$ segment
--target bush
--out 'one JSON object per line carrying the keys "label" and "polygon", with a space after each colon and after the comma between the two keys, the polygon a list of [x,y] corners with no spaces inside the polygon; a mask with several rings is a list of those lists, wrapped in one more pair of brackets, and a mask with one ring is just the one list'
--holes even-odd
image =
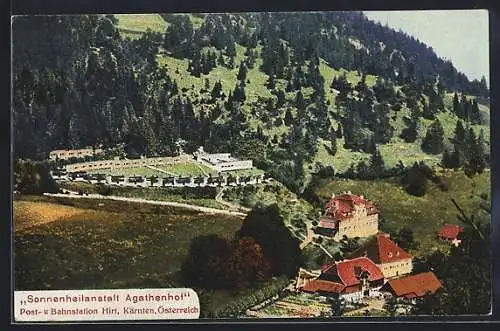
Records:
{"label": "bush", "polygon": [[97,194],[99,194],[104,196],[108,196],[112,194],[113,192],[112,188],[110,186],[104,185],[98,185],[96,189]]}
{"label": "bush", "polygon": [[36,162],[29,160],[17,160],[14,165],[14,189],[16,190],[21,194],[33,194],[40,195],[44,193],[57,193],[59,189],[56,183],[50,174],[49,165],[47,162]]}
{"label": "bush", "polygon": [[271,263],[273,275],[285,275],[293,278],[302,262],[302,257],[298,239],[294,238],[285,225],[277,204],[267,207],[253,209],[247,216],[243,222],[241,229],[237,233],[237,238],[248,237],[253,238],[262,248],[264,255]]}

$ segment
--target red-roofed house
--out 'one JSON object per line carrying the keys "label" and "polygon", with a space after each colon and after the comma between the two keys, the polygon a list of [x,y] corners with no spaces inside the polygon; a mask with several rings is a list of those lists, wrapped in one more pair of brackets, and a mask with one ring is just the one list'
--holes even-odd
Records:
{"label": "red-roofed house", "polygon": [[333,195],[330,201],[326,204],[323,215],[320,219],[316,232],[325,235],[333,237],[337,240],[342,239],[344,235],[349,238],[360,237],[366,237],[378,233],[378,220],[379,212],[373,203],[367,200],[362,196],[354,195],[349,192],[338,196]]}
{"label": "red-roofed house", "polygon": [[365,256],[372,260],[380,269],[386,279],[400,276],[408,274],[412,271],[412,256],[390,239],[387,234],[378,234],[348,256],[349,258],[353,258]]}
{"label": "red-roofed house", "polygon": [[324,267],[318,278],[309,281],[300,289],[305,292],[322,294],[323,295],[338,295],[347,301],[357,301],[367,296],[374,296],[378,294],[378,291],[384,283],[384,277],[380,269],[369,259],[364,257],[354,259],[341,261]]}
{"label": "red-roofed house", "polygon": [[437,278],[433,272],[427,272],[391,280],[389,280],[381,289],[381,291],[388,292],[398,297],[403,297],[408,299],[412,299],[422,297],[427,294],[434,294],[442,285],[438,278]]}
{"label": "red-roofed house", "polygon": [[460,232],[461,234],[464,230],[465,229],[461,226],[453,224],[446,224],[439,230],[438,235],[438,237],[443,240],[450,242],[456,246],[458,246],[461,242],[460,238],[459,240]]}

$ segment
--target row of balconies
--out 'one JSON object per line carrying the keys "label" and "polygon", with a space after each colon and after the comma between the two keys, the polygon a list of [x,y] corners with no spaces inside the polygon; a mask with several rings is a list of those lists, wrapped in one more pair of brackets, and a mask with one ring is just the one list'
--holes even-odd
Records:
{"label": "row of balconies", "polygon": [[150,187],[182,187],[186,186],[194,187],[213,186],[211,187],[224,186],[240,186],[263,183],[272,180],[268,177],[263,175],[257,176],[247,176],[243,177],[235,176],[226,176],[212,177],[208,176],[188,177],[177,177],[173,176],[161,178],[153,176],[148,177],[142,176],[113,176],[101,174],[66,174],[54,172],[52,175],[54,179],[64,181],[75,181],[86,182],[94,184],[105,184],[123,186]]}

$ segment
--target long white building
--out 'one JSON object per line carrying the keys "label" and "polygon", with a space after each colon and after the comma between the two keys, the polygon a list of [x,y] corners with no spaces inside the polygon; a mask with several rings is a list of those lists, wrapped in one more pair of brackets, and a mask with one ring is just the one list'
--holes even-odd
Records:
{"label": "long white building", "polygon": [[235,170],[251,169],[253,166],[252,160],[240,160],[232,157],[230,153],[223,153],[209,154],[204,151],[201,146],[194,154],[198,162],[207,166],[219,172]]}

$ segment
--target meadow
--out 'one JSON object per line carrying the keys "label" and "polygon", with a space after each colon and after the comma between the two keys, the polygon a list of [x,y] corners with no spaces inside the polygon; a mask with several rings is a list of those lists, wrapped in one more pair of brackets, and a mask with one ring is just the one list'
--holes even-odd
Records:
{"label": "meadow", "polygon": [[410,196],[395,179],[372,180],[370,181],[335,179],[324,184],[319,191],[319,195],[327,201],[334,194],[340,194],[347,191],[360,195],[374,202],[381,212],[381,219],[380,229],[390,234],[394,234],[404,227],[410,228],[413,232],[415,240],[420,246],[415,250],[409,252],[419,255],[426,255],[437,249],[445,250],[449,246],[442,243],[436,239],[437,232],[443,224],[448,223],[461,224],[457,217],[458,211],[451,201],[452,197],[467,215],[473,215],[483,222],[490,222],[489,216],[480,208],[480,204],[489,201],[491,188],[489,171],[471,178],[467,177],[460,171],[450,171],[440,174],[448,186],[448,191],[442,191],[431,184],[428,193],[422,197]]}
{"label": "meadow", "polygon": [[[14,201],[15,290],[128,288],[139,287],[146,288],[180,286],[181,282],[178,274],[182,262],[188,251],[191,240],[200,235],[214,234],[230,238],[240,226],[242,219],[237,217],[204,214],[169,207],[127,203],[116,201],[105,201],[58,199],[39,197],[27,198]],[[49,221],[39,222],[40,216]]]}
{"label": "meadow", "polygon": [[149,29],[154,32],[165,33],[168,23],[158,14],[117,14],[113,15],[118,19],[118,28],[123,36],[132,39],[136,39],[138,38]]}
{"label": "meadow", "polygon": [[[76,200],[35,196],[26,196],[14,202],[15,290],[24,290],[154,288],[182,287],[183,283],[180,274],[181,265],[188,252],[191,240],[197,236],[214,234],[231,240],[241,225],[242,218],[230,216],[215,216],[170,207],[114,201]],[[277,293],[289,283],[287,279],[279,278],[234,292],[223,290],[206,290],[196,289],[200,299],[202,317],[214,318],[235,316],[242,313],[247,308]]]}
{"label": "meadow", "polygon": [[127,176],[125,177],[134,176],[159,176],[166,175],[160,171],[145,167],[133,167],[129,168],[107,169],[88,170],[88,173],[93,174],[104,174],[114,176]]}
{"label": "meadow", "polygon": [[[147,200],[167,201],[190,204],[193,205],[219,209],[227,209],[227,207],[215,200],[215,196],[211,198],[204,196],[198,196],[194,190],[191,194],[187,194],[187,190],[191,188],[167,188],[151,187],[147,188],[137,187],[109,187],[108,191],[105,195],[109,195],[133,198],[139,198]],[[60,184],[61,188],[78,192],[80,191],[92,194],[102,194],[102,189],[95,185],[83,182],[65,182]]]}
{"label": "meadow", "polygon": [[160,169],[172,175],[181,176],[207,176],[211,174],[216,176],[217,172],[207,166],[196,163],[189,163],[185,164],[179,164],[169,165],[157,166],[156,168]]}

